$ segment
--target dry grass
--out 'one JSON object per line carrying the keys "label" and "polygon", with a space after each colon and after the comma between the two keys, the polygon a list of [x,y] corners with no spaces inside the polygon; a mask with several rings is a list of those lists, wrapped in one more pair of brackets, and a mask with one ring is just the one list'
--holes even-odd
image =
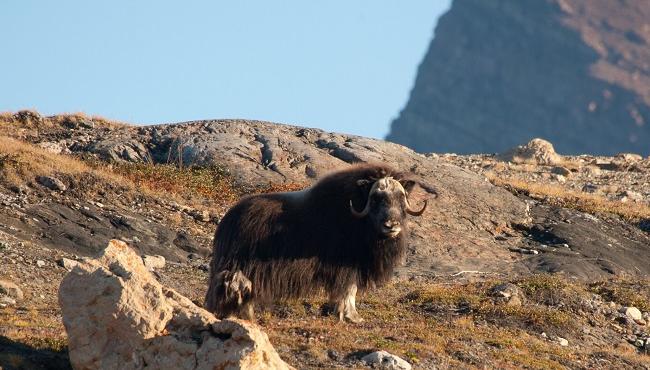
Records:
{"label": "dry grass", "polygon": [[[578,365],[604,349],[572,346],[563,347],[540,336],[542,332],[567,338],[574,344],[582,334],[581,330],[589,318],[576,315],[578,300],[563,300],[561,305],[546,304],[551,291],[559,290],[564,297],[589,298],[591,293],[586,285],[567,281],[555,276],[538,275],[514,281],[526,294],[527,302],[520,307],[496,303],[490,294],[490,290],[501,281],[462,284],[420,283],[404,282],[394,283],[360,297],[358,307],[366,321],[357,325],[338,323],[334,317],[320,317],[319,306],[325,302],[324,298],[291,302],[261,313],[260,321],[275,346],[284,356],[298,352],[314,360],[327,358],[327,351],[333,349],[340,354],[361,353],[377,350],[386,350],[424,367],[434,364],[443,368],[480,368],[484,367],[507,368],[559,369]],[[613,358],[626,356],[637,364],[645,361],[643,355],[613,352]]]}
{"label": "dry grass", "polygon": [[572,295],[564,291],[568,285],[560,286],[561,279],[546,275],[533,275],[535,276],[513,282],[519,286],[533,305],[513,306],[509,305],[497,304],[491,296],[491,291],[498,282],[444,285],[425,285],[408,293],[403,300],[421,309],[426,314],[431,314],[435,315],[446,312],[466,313],[494,324],[512,327],[523,327],[539,331],[560,331],[574,328],[575,324],[568,313],[555,307],[559,303]]}
{"label": "dry grass", "polygon": [[[329,358],[328,351],[336,351],[341,357],[354,356],[376,350],[386,350],[408,360],[418,368],[436,367],[447,368],[558,369],[587,366],[589,359],[599,358],[605,350],[612,364],[624,362],[634,365],[644,364],[648,356],[610,345],[603,347],[578,346],[588,316],[575,314],[579,311],[571,300],[562,300],[562,305],[550,306],[548,298],[551,291],[558,290],[565,296],[590,297],[594,287],[549,275],[536,275],[512,281],[526,293],[527,301],[523,306],[513,307],[494,302],[489,291],[502,280],[471,283],[432,283],[396,282],[358,297],[358,308],[366,321],[360,324],[339,323],[333,316],[322,316],[320,307],[327,301],[323,296],[308,300],[297,300],[273,306],[258,314],[258,322],[269,335],[271,341],[282,357],[300,368],[326,367],[340,365]],[[0,310],[0,327],[12,326],[13,330],[4,331],[4,336],[39,350],[60,351],[65,349],[65,336],[59,334],[60,323],[53,324],[42,317],[57,317],[53,314],[31,310],[18,315],[14,309]],[[542,331],[568,338],[571,346],[563,347],[540,336]],[[631,288],[643,282],[622,282],[612,282],[610,289],[619,289],[622,285]],[[182,279],[199,281],[202,289],[205,275],[187,275]]]}
{"label": "dry grass", "polygon": [[299,183],[289,182],[287,183],[270,183],[265,187],[256,189],[251,193],[262,194],[267,193],[284,192],[299,191],[304,189],[310,185],[303,183]]}
{"label": "dry grass", "polygon": [[113,128],[126,126],[126,124],[118,121],[112,120],[96,115],[88,115],[82,112],[68,113],[63,113],[51,116],[43,116],[35,110],[22,110],[15,112],[0,112],[0,130],[5,134],[11,133],[11,130],[29,128],[54,128],[58,127],[65,128],[82,125],[87,125],[93,127],[102,127]]}
{"label": "dry grass", "polygon": [[203,167],[187,167],[179,168],[170,164],[139,164],[127,163],[109,164],[97,161],[81,160],[71,156],[53,154],[34,145],[8,137],[0,136],[0,179],[6,186],[19,186],[31,183],[38,176],[68,176],[77,180],[93,178],[105,184],[115,185],[156,197],[165,197],[186,203],[197,199],[210,204],[224,207],[236,201],[242,194],[236,189],[226,172],[215,166]]}
{"label": "dry grass", "polygon": [[606,198],[592,194],[585,193],[566,188],[558,185],[533,183],[511,178],[501,178],[493,174],[487,174],[486,176],[494,185],[506,188],[512,191],[523,193],[533,198],[541,199],[548,203],[566,208],[576,209],[583,212],[594,214],[614,214],[619,216],[626,220],[633,222],[639,222],[650,218],[650,206],[643,203],[624,203],[610,200]]}
{"label": "dry grass", "polygon": [[64,155],[55,155],[31,144],[7,137],[0,136],[0,174],[2,174],[2,179],[6,184],[15,186],[22,185],[33,180],[37,176],[45,176],[54,174],[55,172],[64,173],[75,175],[82,173],[91,171],[90,167],[81,161]]}
{"label": "dry grass", "polygon": [[602,281],[591,283],[589,286],[590,291],[600,295],[607,301],[612,301],[625,306],[633,306],[638,308],[642,311],[650,311],[650,280],[644,282],[616,281]]}

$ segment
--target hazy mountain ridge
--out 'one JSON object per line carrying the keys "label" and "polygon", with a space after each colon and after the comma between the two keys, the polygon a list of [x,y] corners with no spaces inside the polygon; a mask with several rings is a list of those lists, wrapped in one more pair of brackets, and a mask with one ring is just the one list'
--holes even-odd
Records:
{"label": "hazy mountain ridge", "polygon": [[650,153],[650,28],[650,2],[639,0],[624,1],[548,0],[537,2],[456,0],[448,13],[441,17],[428,51],[418,70],[416,81],[407,104],[392,125],[388,140],[406,145],[420,152],[488,153],[500,152],[534,137],[541,137],[553,142],[559,152],[567,154],[585,153],[611,155],[621,152]]}

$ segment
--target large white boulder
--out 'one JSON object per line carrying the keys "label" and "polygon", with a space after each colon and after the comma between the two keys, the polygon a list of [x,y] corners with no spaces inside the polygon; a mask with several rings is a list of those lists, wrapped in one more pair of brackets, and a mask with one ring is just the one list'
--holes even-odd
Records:
{"label": "large white boulder", "polygon": [[81,262],[63,279],[59,292],[59,300],[68,337],[70,362],[75,369],[197,369],[290,369],[291,367],[282,361],[265,334],[254,324],[239,320],[219,320],[178,293],[161,285],[144,265],[141,257],[123,242],[113,239],[99,257]]}
{"label": "large white boulder", "polygon": [[557,165],[562,163],[562,157],[556,153],[552,144],[544,139],[536,138],[528,142],[527,144],[518,146],[507,151],[497,156],[498,159],[515,163],[523,163],[541,165]]}

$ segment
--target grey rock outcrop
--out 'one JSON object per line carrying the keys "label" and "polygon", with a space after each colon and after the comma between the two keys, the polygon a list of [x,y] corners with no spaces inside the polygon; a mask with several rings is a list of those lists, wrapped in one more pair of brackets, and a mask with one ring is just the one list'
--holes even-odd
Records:
{"label": "grey rock outcrop", "polygon": [[37,182],[51,190],[60,191],[65,191],[67,187],[65,185],[61,180],[55,177],[51,176],[39,176],[36,178]]}
{"label": "grey rock outcrop", "polygon": [[428,51],[419,67],[415,83],[408,102],[392,125],[387,139],[410,147],[420,152],[457,153],[498,153],[534,137],[540,137],[552,142],[561,154],[580,154],[585,153],[613,155],[623,151],[650,155],[650,50],[650,2],[643,0],[551,0],[530,1],[510,0],[491,1],[477,0],[454,0],[450,10],[440,18]]}
{"label": "grey rock outcrop", "polygon": [[[147,126],[120,126],[99,131],[87,130],[79,134],[91,138],[93,145],[110,151],[124,143],[140,143],[157,163],[181,163],[185,166],[198,165],[217,166],[226,173],[238,188],[266,188],[270,184],[309,185],[328,172],[361,161],[376,161],[390,164],[403,171],[411,171],[437,190],[440,195],[435,199],[425,191],[417,188],[410,196],[416,205],[429,198],[429,207],[421,217],[411,217],[410,237],[405,263],[397,272],[400,277],[409,277],[456,274],[460,271],[479,271],[483,273],[518,274],[533,271],[557,272],[562,271],[584,279],[622,274],[649,274],[647,235],[639,229],[620,233],[612,230],[627,230],[621,223],[605,224],[588,219],[568,210],[558,212],[525,202],[505,189],[494,186],[482,176],[453,165],[443,156],[419,154],[398,144],[362,137],[326,132],[320,130],[259,121],[237,120],[205,120],[175,124]],[[86,237],[95,251],[99,235],[124,231],[120,236],[137,233],[139,241],[133,244],[142,254],[161,255],[169,260],[184,259],[188,252],[200,252],[195,248],[182,247],[184,235],[167,236],[169,229],[126,216],[116,219],[113,215],[107,228],[91,225],[98,235]],[[570,244],[574,250],[567,254],[560,251],[539,253],[537,249],[547,243],[545,237],[539,238],[532,224],[539,224],[558,233],[557,239]],[[530,160],[536,163],[553,163],[561,159],[547,141],[532,141]],[[59,246],[72,243],[58,232],[62,226],[58,225],[53,237]],[[102,155],[85,146],[71,145],[81,152]],[[587,242],[589,234],[610,235],[593,242]],[[181,207],[177,209],[195,218],[193,209]],[[619,253],[617,243],[631,249],[628,253]],[[128,229],[110,229],[110,225],[128,224]],[[98,216],[83,222],[95,223],[106,218]],[[556,221],[575,218],[576,225]],[[557,181],[566,180],[562,175],[553,174]],[[534,256],[512,251],[533,251]],[[83,251],[71,248],[74,254],[84,255]],[[74,131],[67,141],[76,142]],[[210,215],[210,219],[219,220],[220,214]],[[167,240],[174,240],[172,248],[168,248]],[[523,237],[518,230],[529,230]],[[604,241],[615,237],[618,242]],[[598,256],[606,256],[611,263]]]}
{"label": "grey rock outcrop", "polygon": [[[342,168],[356,162],[386,162],[401,170],[412,171],[439,191],[437,199],[429,199],[429,208],[422,217],[412,218],[412,235],[405,267],[399,271],[407,275],[454,273],[460,270],[511,271],[519,267],[510,261],[510,252],[495,242],[493,235],[497,229],[527,222],[527,205],[507,191],[492,185],[482,177],[447,163],[443,160],[426,157],[400,145],[375,139],[327,132],[320,130],[259,121],[235,120],[204,120],[177,124],[140,127],[121,127],[98,135],[89,151],[101,156],[106,151],[118,151],[123,143],[141,143],[157,163],[176,163],[218,166],[230,175],[236,185],[244,188],[263,187],[273,184],[297,183],[307,185],[333,170]],[[417,205],[431,196],[421,189],[411,195]],[[103,148],[101,152],[93,152],[93,148]]]}
{"label": "grey rock outcrop", "polygon": [[81,262],[65,277],[60,286],[59,297],[64,323],[68,336],[70,361],[73,367],[79,369],[164,369],[168,368],[181,369],[291,369],[280,358],[269,342],[267,336],[255,325],[248,322],[236,320],[218,320],[212,315],[176,292],[161,285],[144,266],[141,258],[123,242],[112,240],[99,257]]}

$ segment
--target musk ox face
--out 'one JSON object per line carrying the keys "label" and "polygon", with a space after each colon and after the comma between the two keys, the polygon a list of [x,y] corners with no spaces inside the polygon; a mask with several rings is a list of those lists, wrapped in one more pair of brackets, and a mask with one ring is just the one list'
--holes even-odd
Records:
{"label": "musk ox face", "polygon": [[[385,238],[395,238],[399,236],[402,231],[406,221],[406,214],[420,216],[424,211],[427,205],[425,200],[424,206],[419,210],[412,209],[408,199],[408,194],[403,185],[398,181],[390,177],[385,177],[375,181],[370,188],[366,204],[362,211],[357,211],[350,200],[350,209],[353,215],[358,218],[368,218],[377,233]],[[363,186],[368,185],[368,180],[360,180],[358,185]]]}

